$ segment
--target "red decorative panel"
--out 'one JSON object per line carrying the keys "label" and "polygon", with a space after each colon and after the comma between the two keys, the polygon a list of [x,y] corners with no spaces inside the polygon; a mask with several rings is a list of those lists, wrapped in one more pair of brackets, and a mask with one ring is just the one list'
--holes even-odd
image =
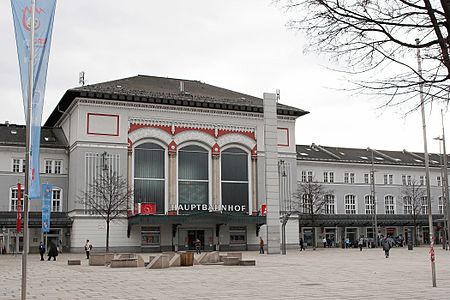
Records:
{"label": "red decorative panel", "polygon": [[212,154],[213,156],[217,156],[220,155],[220,146],[216,143],[215,143],[212,148]]}
{"label": "red decorative panel", "polygon": [[119,136],[119,115],[106,114],[96,113],[87,113],[87,135],[114,136]]}
{"label": "red decorative panel", "polygon": [[197,128],[183,127],[176,127],[175,130],[175,135],[185,131],[198,131],[206,133],[214,137],[214,129]]}
{"label": "red decorative panel", "polygon": [[130,133],[136,130],[143,128],[157,128],[162,130],[170,134],[172,134],[171,131],[171,127],[169,126],[163,126],[147,124],[136,124],[132,123],[131,125],[130,123],[130,129],[129,127],[128,133]]}
{"label": "red decorative panel", "polygon": [[173,140],[168,146],[168,148],[169,154],[173,154],[177,152],[177,145]]}
{"label": "red decorative panel", "polygon": [[218,137],[222,136],[223,135],[234,133],[241,134],[246,136],[254,140],[256,140],[256,137],[254,132],[245,131],[241,131],[225,130],[218,130]]}
{"label": "red decorative panel", "polygon": [[277,128],[278,136],[278,146],[288,146],[290,145],[289,136],[289,129],[287,128]]}

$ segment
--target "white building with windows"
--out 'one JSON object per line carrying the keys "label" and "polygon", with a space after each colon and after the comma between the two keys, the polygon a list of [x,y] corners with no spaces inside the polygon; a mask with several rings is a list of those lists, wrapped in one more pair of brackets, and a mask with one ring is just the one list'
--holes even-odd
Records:
{"label": "white building with windows", "polygon": [[[422,186],[424,180],[423,153],[327,147],[316,145],[295,145],[295,120],[309,112],[273,101],[273,115],[271,121],[264,113],[263,99],[221,88],[197,81],[137,75],[133,77],[70,89],[63,96],[42,128],[41,165],[41,182],[53,184],[50,232],[45,235],[41,232],[41,200],[30,202],[30,251],[36,251],[40,241],[57,243],[65,251],[82,251],[86,239],[90,239],[96,250],[105,247],[106,221],[81,200],[101,172],[113,172],[125,178],[134,194],[123,205],[121,217],[111,223],[110,246],[111,251],[129,251],[146,252],[194,249],[193,240],[200,239],[203,250],[256,250],[259,245],[259,236],[277,248],[280,240],[279,215],[292,209],[292,196],[303,182],[318,181],[329,191],[325,196],[326,202],[317,218],[314,231],[307,214],[292,215],[287,225],[287,245],[297,247],[300,236],[310,246],[315,231],[316,242],[326,237],[332,246],[338,246],[348,237],[352,242],[361,236],[371,239],[376,235],[405,235],[405,228],[413,224],[411,213],[415,206],[402,196],[401,189],[408,186]],[[22,251],[22,234],[15,231],[18,202],[17,182],[24,182],[25,128],[19,125],[1,124],[0,129],[0,215],[0,244],[7,253]],[[442,199],[439,156],[431,155],[432,206],[436,232],[440,233],[445,203]],[[422,241],[426,242],[428,227],[425,205],[416,219]],[[373,225],[374,198],[379,230],[376,234]],[[375,198],[372,193],[372,153],[375,178]],[[262,215],[262,206],[267,207],[268,216]]]}

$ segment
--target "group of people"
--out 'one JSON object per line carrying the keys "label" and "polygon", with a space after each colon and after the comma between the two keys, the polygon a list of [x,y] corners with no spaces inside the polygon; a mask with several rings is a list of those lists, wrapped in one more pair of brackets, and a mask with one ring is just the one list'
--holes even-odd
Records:
{"label": "group of people", "polygon": [[[49,242],[48,257],[48,261],[50,261],[52,257],[54,262],[55,260],[56,262],[56,258],[58,255],[58,251],[59,253],[57,246],[51,241]],[[42,243],[44,242],[40,242],[39,248],[40,260],[43,261],[44,261],[44,256],[46,249],[44,244]]]}
{"label": "group of people", "polygon": [[[48,261],[50,261],[53,257],[53,261],[56,261],[56,258],[60,252],[60,251],[53,241],[51,241],[50,240],[48,248],[49,247],[47,255],[48,257]],[[44,261],[44,255],[46,251],[46,246],[41,241],[38,248],[39,249],[40,259],[42,261]],[[89,259],[90,251],[91,251],[93,247],[89,240],[86,240],[86,242],[84,248],[86,254],[86,258]]]}

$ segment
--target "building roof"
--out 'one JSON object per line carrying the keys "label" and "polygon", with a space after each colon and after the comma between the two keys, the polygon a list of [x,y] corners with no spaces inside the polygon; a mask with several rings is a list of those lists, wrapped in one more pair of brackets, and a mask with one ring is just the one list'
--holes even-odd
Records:
{"label": "building roof", "polygon": [[[5,123],[7,124],[0,124],[0,146],[16,146],[25,147],[26,143],[26,129],[25,125],[21,125],[13,124]],[[41,147],[46,148],[64,148],[68,147],[68,142],[61,128],[41,127]]]}
{"label": "building roof", "polygon": [[[118,101],[144,103],[152,103],[181,106],[186,106],[215,109],[241,111],[263,113],[263,99],[249,95],[233,91],[204,83],[200,81],[169,78],[141,75],[137,76],[69,89],[64,95],[55,109],[45,123],[46,126],[54,126],[58,121],[64,112],[76,97],[82,97],[102,99]],[[293,107],[277,103],[277,114],[298,117],[309,113],[309,112]]]}
{"label": "building roof", "polygon": [[[400,151],[396,151],[380,150],[368,148],[349,148],[324,146],[314,144],[308,145],[297,145],[296,148],[298,160],[309,161],[318,161],[342,163],[351,163],[372,164],[372,152],[373,154],[373,163],[380,165],[397,165],[402,166],[406,165],[413,166],[424,166],[424,154],[417,152],[410,152],[406,150]],[[440,154],[429,153],[429,165],[432,167],[441,167]]]}

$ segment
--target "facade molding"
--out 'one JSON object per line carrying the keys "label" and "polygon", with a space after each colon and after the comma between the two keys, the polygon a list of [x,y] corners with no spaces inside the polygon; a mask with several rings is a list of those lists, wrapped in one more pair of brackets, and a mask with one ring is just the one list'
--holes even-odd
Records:
{"label": "facade molding", "polygon": [[132,144],[134,144],[138,141],[144,139],[149,138],[158,140],[164,143],[166,146],[170,144],[172,140],[172,136],[168,133],[162,129],[149,127],[144,127],[146,128],[141,128],[129,133],[128,135],[128,139],[130,140]]}
{"label": "facade molding", "polygon": [[245,135],[233,133],[229,134],[228,134],[221,136],[217,139],[217,143],[221,149],[222,148],[230,144],[238,144],[244,146],[249,151],[250,151],[256,146],[256,142]]}

